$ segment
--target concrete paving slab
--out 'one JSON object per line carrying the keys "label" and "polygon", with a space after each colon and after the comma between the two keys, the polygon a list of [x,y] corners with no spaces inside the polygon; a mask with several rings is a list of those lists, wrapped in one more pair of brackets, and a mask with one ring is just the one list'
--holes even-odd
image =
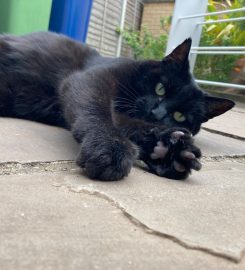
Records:
{"label": "concrete paving slab", "polygon": [[[66,160],[74,160],[77,152],[77,146],[68,131],[23,120],[0,118],[0,163],[10,162],[18,162],[22,163],[37,162],[34,169],[21,165],[12,170],[7,168],[6,172],[17,174],[10,176],[4,175],[0,177],[0,265],[4,269],[147,269],[193,269],[245,269],[245,261],[243,257],[245,247],[245,185],[244,181],[245,169],[245,146],[243,141],[203,131],[197,136],[196,141],[206,157],[216,157],[204,159],[204,167],[202,171],[194,174],[185,182],[163,179],[137,168],[133,169],[129,177],[122,181],[105,183],[87,179]],[[51,171],[63,170],[63,165],[69,172],[51,173]],[[46,167],[40,162],[51,161]],[[48,171],[48,173],[33,174],[33,171],[38,172]],[[57,165],[55,161],[65,161]],[[240,262],[236,264],[228,260]]]}
{"label": "concrete paving slab", "polygon": [[98,194],[107,198],[120,206],[129,215],[155,233],[171,237],[177,241],[189,247],[205,250],[211,253],[227,257],[239,261],[244,254],[245,246],[245,183],[244,179],[245,171],[245,161],[223,160],[219,162],[206,162],[202,171],[198,173],[194,173],[187,181],[177,181],[164,179],[151,174],[139,169],[133,169],[129,177],[122,181],[108,183],[89,180],[75,173],[57,179],[57,186],[65,186],[76,192],[82,192],[86,191],[94,194]]}
{"label": "concrete paving slab", "polygon": [[[55,187],[53,183],[67,181],[73,184],[76,177],[76,187],[82,183],[89,187],[89,182],[80,176],[69,176],[61,174],[45,174],[0,176],[0,265],[2,270],[60,270],[75,269],[92,270],[96,269],[109,270],[161,269],[176,270],[207,270],[242,270],[245,266],[245,260],[237,263],[218,257],[210,255],[203,251],[188,249],[163,236],[152,234],[139,224],[134,224],[132,220],[119,209],[117,205],[97,195],[89,195],[81,191],[77,193],[68,189],[67,186]],[[194,193],[199,194],[197,188],[201,188],[200,193],[207,193],[201,183],[194,184],[194,180],[187,182],[185,190],[183,187],[184,183],[170,182],[164,186],[169,190],[159,189],[159,183],[168,183],[155,177],[148,179],[150,175],[134,170],[132,179],[115,183],[103,183],[104,189],[108,189],[108,194],[114,190],[114,198],[118,196],[126,202],[130,196],[131,201],[135,200],[135,207],[142,213],[146,202],[154,207],[150,211],[147,207],[144,212],[144,219],[151,218],[157,212],[161,215],[152,222],[157,223],[160,218],[165,219],[163,201],[166,202],[165,208],[173,209],[173,213],[168,216],[165,223],[172,224],[171,220],[175,219],[174,215],[179,207],[178,198],[183,200],[185,196],[181,196],[182,191],[186,190],[184,194],[188,193],[192,197],[190,189],[194,188]],[[179,214],[181,224],[183,216],[190,204],[189,198],[184,202]],[[192,207],[185,218],[190,222],[189,218],[200,220],[200,214],[192,217]],[[157,195],[155,199],[159,202],[157,206],[153,204],[151,195]],[[194,229],[192,233],[196,234],[194,223],[188,230]],[[234,216],[240,213],[239,209],[233,212]],[[220,230],[224,226],[220,220]],[[122,185],[127,186],[128,194]],[[135,193],[137,188],[136,198],[131,197]],[[141,202],[138,201],[139,197],[144,198]],[[228,181],[223,181],[225,187]],[[102,189],[102,184],[96,187]],[[149,193],[145,192],[150,187]],[[236,223],[236,218],[231,222]],[[213,219],[208,222],[213,224]],[[173,196],[171,202],[167,202]],[[218,210],[214,206],[213,211]],[[238,229],[235,224],[234,230]],[[210,231],[212,235],[216,232]],[[134,188],[134,192],[129,191]]]}
{"label": "concrete paving slab", "polygon": [[205,130],[201,130],[196,136],[195,139],[196,143],[200,148],[202,151],[203,156],[207,157],[222,156],[244,156],[245,154],[245,141],[240,140],[224,136],[217,134],[212,133]]}
{"label": "concrete paving slab", "polygon": [[34,122],[16,119],[4,118],[0,118],[0,162],[28,162],[41,161],[64,160],[74,160],[77,154],[77,143],[73,140],[69,131],[59,128],[49,126]]}
{"label": "concrete paving slab", "polygon": [[222,133],[229,134],[235,137],[244,138],[245,138],[245,104],[243,103],[238,103],[233,109],[218,117],[212,119],[203,125],[205,127],[211,130]]}

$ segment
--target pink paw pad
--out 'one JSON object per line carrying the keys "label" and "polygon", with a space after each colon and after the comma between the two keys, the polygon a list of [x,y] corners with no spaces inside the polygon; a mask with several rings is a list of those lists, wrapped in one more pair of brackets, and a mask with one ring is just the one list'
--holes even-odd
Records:
{"label": "pink paw pad", "polygon": [[158,141],[157,144],[158,145],[154,147],[153,152],[150,156],[152,159],[163,159],[166,155],[168,151],[168,148],[166,146],[165,147],[161,141]]}
{"label": "pink paw pad", "polygon": [[175,169],[175,170],[179,172],[185,172],[186,170],[186,168],[182,165],[176,161],[175,160],[173,164]]}
{"label": "pink paw pad", "polygon": [[182,157],[188,160],[189,159],[190,160],[194,160],[196,158],[195,154],[194,154],[191,152],[185,150],[180,153],[181,157]]}

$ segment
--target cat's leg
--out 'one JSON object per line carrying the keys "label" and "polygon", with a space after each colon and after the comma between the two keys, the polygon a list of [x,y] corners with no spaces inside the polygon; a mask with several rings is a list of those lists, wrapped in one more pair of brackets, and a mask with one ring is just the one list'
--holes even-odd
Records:
{"label": "cat's leg", "polygon": [[[133,163],[136,159],[138,155],[138,148],[129,140],[123,136],[109,123],[105,123],[104,118],[98,115],[96,121],[90,122],[91,120],[88,115],[86,121],[82,119],[78,119],[72,127],[73,136],[80,142],[80,148],[77,160],[77,164],[84,169],[87,176],[93,179],[97,179],[109,181],[110,180],[118,180],[128,175],[132,167]],[[86,131],[84,130],[84,126],[86,126]],[[81,113],[79,117],[83,117]]]}
{"label": "cat's leg", "polygon": [[[113,124],[111,115],[110,96],[105,90],[109,89],[110,85],[105,85],[104,81],[94,80],[93,76],[89,72],[84,75],[78,73],[72,75],[63,85],[61,91],[62,100],[66,121],[70,124],[70,128],[74,137],[79,142],[80,147],[77,159],[77,164],[82,167],[86,175],[90,178],[103,180],[107,181],[112,180],[118,180],[128,175],[138,155],[138,147],[132,142],[124,136],[121,133]],[[100,76],[101,79],[106,76]]]}
{"label": "cat's leg", "polygon": [[186,179],[192,170],[201,170],[201,164],[199,160],[201,156],[201,152],[199,148],[194,145],[194,141],[190,132],[183,128],[166,128],[162,126],[157,127],[153,124],[138,120],[128,118],[121,115],[117,118],[117,125],[119,125],[127,136],[140,147],[140,152],[139,159],[143,160],[148,166],[151,172],[161,176],[173,179]]}
{"label": "cat's leg", "polygon": [[84,168],[85,172],[90,178],[94,179],[107,180],[105,181],[114,180],[118,180],[128,175],[132,167],[133,163],[136,159],[138,152],[137,147],[131,142],[118,134],[108,134],[108,129],[104,130],[95,130],[95,132],[89,132],[85,136],[81,145],[80,152],[77,159],[77,163],[80,167]]}

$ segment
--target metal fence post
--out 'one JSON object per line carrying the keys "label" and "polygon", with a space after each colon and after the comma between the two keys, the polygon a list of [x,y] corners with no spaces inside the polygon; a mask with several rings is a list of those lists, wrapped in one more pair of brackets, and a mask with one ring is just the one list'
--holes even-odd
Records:
{"label": "metal fence post", "polygon": [[[120,29],[122,31],[124,30],[125,20],[126,15],[127,5],[128,0],[123,0],[122,7],[122,12],[121,16]],[[118,58],[121,54],[122,44],[122,33],[120,33],[118,41],[117,51],[116,55]]]}
{"label": "metal fence post", "polygon": [[[187,38],[190,37],[192,38],[192,46],[198,46],[200,39],[202,27],[196,23],[202,22],[205,19],[202,17],[187,19],[183,18],[190,15],[191,15],[205,12],[207,8],[208,0],[184,0],[186,1],[180,0],[176,0],[172,19],[171,28],[168,40],[167,51],[166,49],[166,54],[169,54],[170,52]],[[190,64],[191,70],[193,70],[196,56],[193,53],[190,57]]]}
{"label": "metal fence post", "polygon": [[93,0],[53,0],[50,21],[49,26],[49,30],[67,35],[72,38],[82,42],[86,42],[87,31],[88,33],[89,20],[91,12]]}

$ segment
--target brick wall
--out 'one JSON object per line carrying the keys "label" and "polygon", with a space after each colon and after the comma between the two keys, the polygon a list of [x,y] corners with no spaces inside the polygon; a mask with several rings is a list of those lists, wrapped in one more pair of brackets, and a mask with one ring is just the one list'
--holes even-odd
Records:
{"label": "brick wall", "polygon": [[145,2],[144,7],[142,21],[142,26],[146,26],[155,36],[159,35],[164,32],[161,28],[160,22],[161,18],[169,16],[171,16],[173,12],[174,7],[174,3],[173,2],[159,1],[157,2],[149,3]]}

